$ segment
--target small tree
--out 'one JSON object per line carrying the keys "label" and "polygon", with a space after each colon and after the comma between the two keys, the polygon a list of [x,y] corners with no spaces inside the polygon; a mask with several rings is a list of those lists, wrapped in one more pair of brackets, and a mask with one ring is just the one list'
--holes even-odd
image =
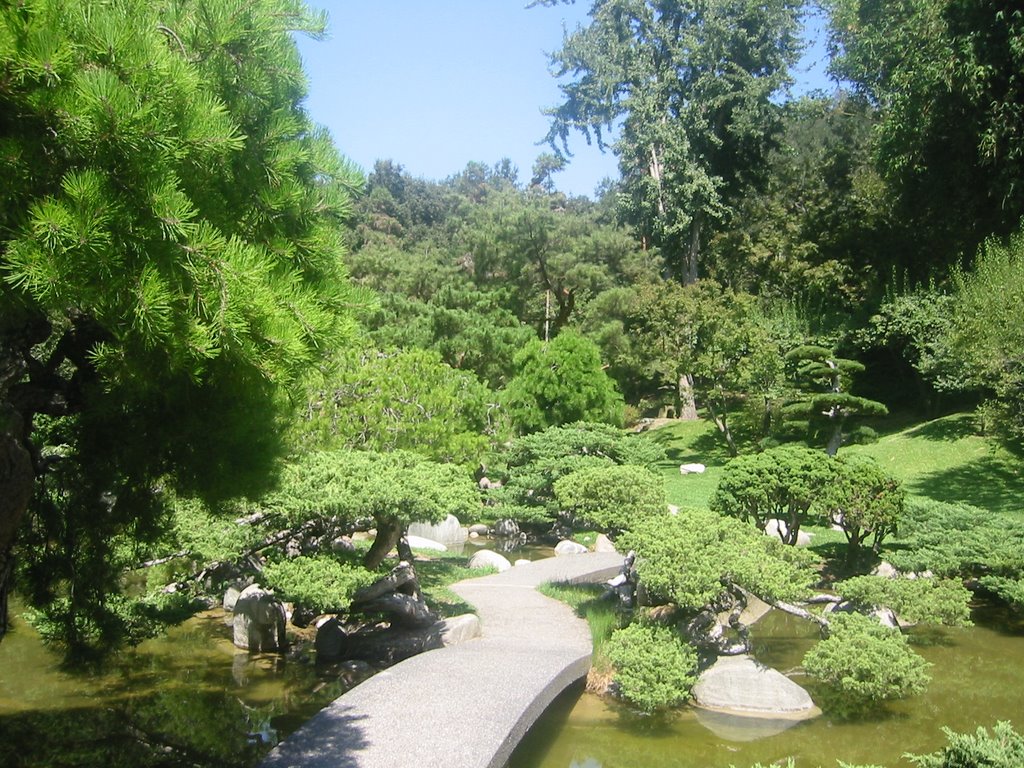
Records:
{"label": "small tree", "polygon": [[892,610],[901,621],[911,623],[935,623],[950,626],[971,626],[969,602],[971,595],[960,580],[927,578],[910,579],[906,578],[893,579],[876,576],[859,576],[836,583],[834,591],[866,613],[881,607]]}
{"label": "small tree", "polygon": [[862,543],[872,537],[872,551],[877,553],[884,538],[894,532],[904,510],[905,495],[899,481],[883,470],[873,458],[865,456],[835,456],[830,463],[831,476],[822,488],[818,503],[830,522],[841,526],[848,541],[848,559],[855,557]]}
{"label": "small tree", "polygon": [[448,514],[470,516],[479,510],[479,494],[468,476],[456,466],[436,463],[409,452],[399,451],[386,454],[341,450],[309,453],[284,470],[281,490],[267,497],[262,504],[268,512],[279,515],[292,526],[318,517],[327,526],[336,526],[372,517],[378,533],[363,562],[365,568],[375,570],[390,550],[396,545],[409,523],[416,521],[440,522]]}
{"label": "small tree", "polygon": [[807,566],[806,551],[783,546],[772,538],[766,537],[737,521],[701,509],[681,509],[678,514],[641,520],[619,538],[620,547],[637,552],[637,569],[641,582],[652,599],[674,603],[686,611],[699,611],[714,604],[743,600],[741,590],[752,593],[769,602],[796,600],[807,594],[815,575]]}
{"label": "small tree", "polygon": [[509,383],[504,392],[503,400],[517,429],[523,433],[535,432],[547,427],[581,421],[589,421],[620,425],[623,420],[623,399],[612,380],[604,371],[597,346],[592,342],[570,331],[565,331],[547,344],[536,339],[515,357],[515,367],[519,372]]}
{"label": "small tree", "polygon": [[785,415],[789,418],[806,419],[811,425],[824,420],[828,433],[826,450],[829,455],[836,455],[842,443],[844,426],[850,418],[887,415],[888,411],[883,403],[853,395],[849,392],[852,375],[863,371],[865,366],[857,361],[836,356],[832,351],[819,346],[807,345],[792,350],[784,356],[790,365],[796,382],[803,392],[803,396],[785,407]]}
{"label": "small tree", "polygon": [[785,525],[779,525],[778,533],[784,544],[796,544],[801,524],[810,520],[812,505],[819,497],[829,477],[827,460],[819,453],[804,447],[786,445],[757,454],[737,457],[728,463],[710,503],[712,510],[755,524],[759,530],[764,530],[771,519],[781,520]]}
{"label": "small tree", "polygon": [[804,657],[803,664],[807,672],[846,697],[849,704],[856,706],[918,694],[924,691],[930,679],[927,673],[928,663],[910,649],[904,636],[897,630],[882,626],[875,618],[858,614],[841,614],[833,617],[829,624],[829,636],[814,647]]}
{"label": "small tree", "polygon": [[695,649],[686,643],[671,628],[640,623],[634,623],[613,633],[607,645],[607,655],[616,669],[615,679],[624,698],[646,713],[675,706],[686,701],[691,688],[697,680],[697,655]]}
{"label": "small tree", "polygon": [[561,478],[583,469],[625,464],[640,466],[653,470],[665,456],[664,449],[651,442],[604,424],[580,422],[563,426],[551,427],[541,432],[520,437],[512,442],[502,457],[506,464],[503,487],[490,492],[488,499],[494,503],[497,516],[515,519],[521,522],[552,522],[559,517],[559,505],[555,497],[554,484]]}
{"label": "small tree", "polygon": [[662,477],[646,468],[634,465],[605,465],[578,470],[556,481],[554,488],[555,499],[561,509],[572,514],[575,519],[600,528],[613,536],[644,519],[668,515]]}

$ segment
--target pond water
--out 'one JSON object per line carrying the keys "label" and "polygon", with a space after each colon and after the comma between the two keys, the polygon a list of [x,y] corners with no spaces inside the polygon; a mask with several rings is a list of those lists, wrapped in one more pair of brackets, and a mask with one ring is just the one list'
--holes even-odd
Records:
{"label": "pond water", "polygon": [[[1024,622],[978,609],[974,628],[945,628],[914,632],[915,650],[932,663],[932,683],[924,695],[892,704],[866,718],[848,719],[828,713],[813,720],[795,723],[720,716],[690,707],[664,720],[639,717],[613,702],[572,689],[562,696],[531,730],[511,758],[508,768],[621,768],[628,765],[649,768],[746,768],[760,761],[765,766],[792,756],[799,768],[834,768],[838,761],[901,768],[912,765],[902,754],[931,752],[946,744],[942,726],[958,731],[974,731],[979,725],[989,728],[998,720],[1010,720],[1019,731],[1024,723]],[[784,672],[793,672],[817,636],[816,629],[803,620],[773,611],[754,628],[755,654],[763,662]],[[807,678],[793,674],[793,680],[807,687],[817,702],[821,697]]]}
{"label": "pond water", "polygon": [[[45,647],[36,632],[18,616],[19,606],[12,600],[13,628],[0,644],[0,768],[96,768],[175,768],[194,767],[247,768],[256,764],[269,749],[351,686],[342,665],[316,666],[310,652],[288,655],[248,653],[232,646],[232,629],[221,610],[203,612],[165,634],[114,655],[100,670],[89,671],[62,669],[60,655]],[[532,560],[553,556],[551,546],[517,544],[506,551],[506,557]],[[500,549],[498,540],[480,538],[465,547],[466,559],[478,548]]]}
{"label": "pond water", "polygon": [[250,766],[271,747],[348,687],[338,668],[319,670],[311,663],[270,654],[250,654],[235,648],[222,611],[209,611],[190,619],[167,634],[115,655],[102,669],[89,672],[62,670],[60,656],[45,647],[32,628],[15,617],[11,633],[0,643],[0,766],[7,768],[63,766],[118,768],[153,766]]}

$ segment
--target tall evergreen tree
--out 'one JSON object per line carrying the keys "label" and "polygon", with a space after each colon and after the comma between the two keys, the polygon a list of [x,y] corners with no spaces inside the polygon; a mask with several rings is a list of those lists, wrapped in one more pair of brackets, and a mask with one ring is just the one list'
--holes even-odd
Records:
{"label": "tall evergreen tree", "polygon": [[[103,619],[103,589],[119,575],[112,543],[120,530],[152,521],[160,509],[158,482],[196,491],[236,492],[225,481],[266,476],[278,446],[282,393],[301,371],[348,337],[352,299],[341,261],[350,196],[362,180],[336,153],[325,131],[312,125],[302,106],[305,82],[291,31],[320,35],[325,21],[296,0],[189,0],[156,4],[138,0],[36,0],[0,6],[0,169],[6,181],[0,194],[0,596],[10,588],[12,549],[20,528],[28,569],[41,578],[36,597],[69,594],[69,628],[79,627],[75,614]],[[85,570],[94,582],[90,592],[65,588]]]}
{"label": "tall evergreen tree", "polygon": [[[788,83],[788,69],[798,57],[799,0],[709,0],[705,1],[595,0],[590,9],[590,25],[566,34],[562,49],[551,57],[556,76],[571,78],[561,86],[564,102],[548,111],[552,121],[547,139],[556,151],[567,152],[567,135],[577,129],[604,149],[610,132],[620,136],[611,146],[619,158],[622,175],[622,197],[628,216],[646,242],[661,247],[667,262],[685,284],[698,279],[701,250],[709,234],[727,219],[730,208],[757,179],[778,127],[778,108],[770,98]],[[553,5],[560,0],[537,0],[534,4]]]}

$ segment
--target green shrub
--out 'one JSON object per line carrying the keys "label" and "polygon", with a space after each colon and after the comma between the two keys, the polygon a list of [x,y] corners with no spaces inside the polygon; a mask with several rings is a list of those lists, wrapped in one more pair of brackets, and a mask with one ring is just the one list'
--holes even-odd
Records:
{"label": "green shrub", "polygon": [[1024,765],[1024,738],[1014,730],[1010,723],[1005,721],[996,723],[990,735],[986,729],[979,727],[975,734],[958,734],[947,728],[943,729],[949,742],[948,746],[934,753],[927,755],[906,755],[907,758],[922,768],[1019,768]]}
{"label": "green shrub", "polygon": [[293,602],[320,613],[341,612],[347,609],[356,590],[371,583],[377,576],[363,568],[344,564],[330,558],[318,557],[298,557],[293,559],[269,564],[264,568],[263,578],[267,586],[271,587],[281,599]]}
{"label": "green shrub", "polygon": [[576,520],[589,523],[606,532],[615,533],[626,529],[647,518],[667,515],[663,477],[643,467],[632,465],[606,465],[578,470],[558,480],[554,486],[555,497],[562,510],[572,513]]}
{"label": "green shrub", "polygon": [[919,578],[915,579],[892,579],[875,576],[859,576],[837,583],[834,588],[842,597],[867,609],[877,606],[889,607],[904,621],[914,623],[938,623],[951,626],[970,626],[970,592],[957,580]]}
{"label": "green shrub", "polygon": [[831,617],[829,637],[819,643],[805,655],[803,662],[806,671],[853,703],[864,703],[895,699],[923,692],[930,680],[926,670],[929,664],[910,649],[904,636],[897,630],[882,626],[875,618],[858,614],[840,614]]}
{"label": "green shrub", "polygon": [[666,627],[636,623],[613,633],[607,647],[607,653],[616,671],[615,677],[623,697],[644,712],[652,712],[685,703],[696,680],[697,655],[695,649],[682,641],[674,631]]}

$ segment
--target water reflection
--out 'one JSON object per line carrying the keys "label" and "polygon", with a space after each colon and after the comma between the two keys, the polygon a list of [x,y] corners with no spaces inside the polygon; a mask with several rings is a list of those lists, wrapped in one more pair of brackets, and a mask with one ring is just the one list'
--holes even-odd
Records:
{"label": "water reflection", "polygon": [[[844,718],[838,712],[800,723],[769,721],[738,722],[690,707],[656,724],[606,700],[572,691],[560,698],[532,729],[509,761],[509,768],[611,768],[640,765],[650,768],[745,768],[758,762],[766,765],[792,756],[802,768],[837,765],[837,761],[902,768],[912,765],[902,754],[933,752],[946,744],[942,726],[964,733],[1008,719],[1019,729],[1024,708],[1024,666],[1018,662],[1024,653],[1024,623],[989,610],[975,612],[976,628],[928,628],[912,632],[915,650],[932,663],[932,683],[924,695],[874,709],[867,717]],[[818,635],[815,628],[796,618],[773,611],[755,630],[755,654],[759,660],[784,672],[794,672]],[[822,696],[807,677],[794,677],[820,705]]]}
{"label": "water reflection", "polygon": [[276,743],[349,687],[337,669],[324,670],[277,655],[240,653],[230,641],[231,632],[220,612],[208,612],[193,618],[164,637],[147,641],[134,649],[118,654],[100,672],[74,672],[62,669],[60,657],[43,646],[32,629],[19,620],[0,646],[0,763],[5,768],[89,767],[120,768],[169,768],[207,766],[250,768]]}

